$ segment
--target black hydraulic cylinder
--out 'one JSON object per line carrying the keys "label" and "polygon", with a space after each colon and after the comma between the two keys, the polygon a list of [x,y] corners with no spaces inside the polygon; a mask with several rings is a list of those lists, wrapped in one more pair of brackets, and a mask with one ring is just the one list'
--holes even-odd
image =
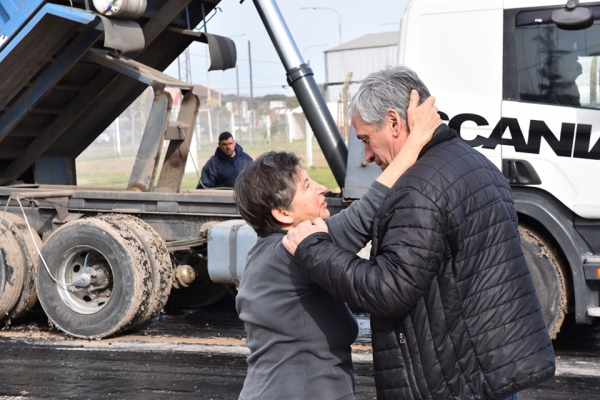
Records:
{"label": "black hydraulic cylinder", "polygon": [[312,70],[305,64],[288,29],[286,24],[274,0],[254,0],[255,5],[287,73],[288,82],[294,91],[336,180],[340,188],[344,188],[348,150],[335,122],[315,81]]}

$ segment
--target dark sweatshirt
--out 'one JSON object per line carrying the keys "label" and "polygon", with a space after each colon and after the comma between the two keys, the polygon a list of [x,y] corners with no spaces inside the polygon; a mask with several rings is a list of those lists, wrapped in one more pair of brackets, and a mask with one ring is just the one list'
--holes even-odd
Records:
{"label": "dark sweatshirt", "polygon": [[[294,259],[283,247],[281,241],[286,232],[282,230],[267,237],[261,237],[250,251],[236,300],[236,305],[240,318],[244,321],[247,334],[247,345],[252,353],[248,358],[248,372],[240,398],[245,400],[256,399],[354,399],[354,377],[350,346],[357,337],[358,327],[355,319],[345,303],[326,292],[318,286],[299,268]],[[374,216],[389,189],[375,181],[363,198],[338,214],[331,217],[326,221],[331,235],[339,245],[357,253],[371,239]]]}
{"label": "dark sweatshirt", "polygon": [[214,155],[207,161],[202,170],[201,178],[196,189],[222,187],[233,188],[238,175],[242,171],[245,166],[253,161],[251,157],[245,153],[240,145],[236,143],[234,157],[229,157],[219,148],[217,148]]}

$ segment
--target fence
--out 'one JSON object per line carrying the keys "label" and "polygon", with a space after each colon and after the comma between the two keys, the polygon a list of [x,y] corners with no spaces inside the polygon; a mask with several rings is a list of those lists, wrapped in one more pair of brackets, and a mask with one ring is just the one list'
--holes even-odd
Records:
{"label": "fence", "polygon": [[[309,159],[311,167],[307,169],[313,178],[327,186],[332,191],[339,190],[325,159],[314,137],[308,147],[305,138],[290,141],[290,136],[286,129],[285,123],[276,123],[269,126],[260,122],[252,129],[248,126],[239,128],[241,124],[232,124],[231,114],[225,107],[203,108],[199,114],[191,153],[189,157],[182,188],[195,188],[203,165],[213,155],[217,145],[216,141],[220,132],[227,130],[233,130],[237,141],[251,157],[255,158],[262,153],[273,150],[293,151],[302,158],[304,165]],[[102,134],[77,158],[77,181],[79,186],[125,188],[128,183],[145,125],[150,106],[147,92],[137,100]],[[176,118],[177,110],[175,106],[171,117]],[[235,129],[230,129],[232,125]]]}

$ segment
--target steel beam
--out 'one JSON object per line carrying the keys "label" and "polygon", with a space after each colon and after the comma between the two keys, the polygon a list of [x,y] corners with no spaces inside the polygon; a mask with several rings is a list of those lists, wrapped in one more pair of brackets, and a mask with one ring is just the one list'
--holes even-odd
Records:
{"label": "steel beam", "polygon": [[155,190],[176,193],[180,190],[185,171],[185,167],[190,148],[200,104],[199,98],[190,91],[185,94],[181,105],[176,125],[182,132],[185,140],[170,140],[170,141]]}
{"label": "steel beam", "polygon": [[164,91],[158,91],[155,95],[154,100],[136,158],[127,189],[145,192],[152,190],[158,166],[165,134],[167,129],[172,105],[172,99],[169,93]]}

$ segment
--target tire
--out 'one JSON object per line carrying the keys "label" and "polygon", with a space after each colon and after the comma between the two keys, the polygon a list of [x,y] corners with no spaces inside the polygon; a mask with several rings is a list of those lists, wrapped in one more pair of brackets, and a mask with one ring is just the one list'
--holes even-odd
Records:
{"label": "tire", "polygon": [[37,301],[37,294],[35,286],[36,276],[36,268],[39,261],[38,249],[42,249],[42,242],[37,232],[33,231],[30,232],[24,219],[13,214],[7,213],[4,217],[3,225],[12,231],[14,237],[18,243],[21,260],[21,265],[24,275],[21,293],[15,306],[8,315],[9,319],[15,319],[24,315],[36,305]]}
{"label": "tire", "polygon": [[521,237],[521,246],[531,274],[538,298],[541,304],[547,328],[550,335],[554,341],[563,323],[567,310],[567,302],[568,296],[562,264],[555,251],[541,235],[526,227],[520,225],[519,230]]}
{"label": "tire", "polygon": [[8,212],[3,215],[5,219],[0,226],[0,321],[5,321],[10,320],[11,312],[19,301],[25,279],[25,273],[26,267],[24,263],[22,249],[16,237],[18,231],[12,228],[12,224],[6,219]]}
{"label": "tire", "polygon": [[[128,329],[145,315],[142,305],[147,303],[151,290],[151,267],[145,252],[138,238],[126,229],[118,230],[106,221],[94,217],[70,222],[55,231],[46,241],[42,254],[46,261],[52,275],[50,276],[42,264],[38,264],[37,290],[40,303],[50,321],[57,327],[69,335],[89,339],[98,339],[113,335]],[[78,287],[69,284],[85,276],[84,271],[88,276],[96,275],[90,286]]]}
{"label": "tire", "polygon": [[198,308],[208,306],[216,303],[235,292],[231,287],[232,285],[221,283],[216,283],[210,280],[208,272],[208,267],[206,259],[191,251],[178,251],[174,253],[178,264],[186,264],[192,266],[195,272],[196,278],[190,286],[172,290],[169,300],[169,305],[179,308],[190,309]]}
{"label": "tire", "polygon": [[147,303],[142,305],[143,312],[137,320],[132,322],[131,328],[135,328],[149,321],[162,311],[167,302],[172,285],[173,268],[168,250],[163,240],[151,226],[139,218],[129,215],[104,214],[97,217],[107,222],[116,229],[127,229],[138,238],[145,251],[151,266],[151,277],[152,285]]}

